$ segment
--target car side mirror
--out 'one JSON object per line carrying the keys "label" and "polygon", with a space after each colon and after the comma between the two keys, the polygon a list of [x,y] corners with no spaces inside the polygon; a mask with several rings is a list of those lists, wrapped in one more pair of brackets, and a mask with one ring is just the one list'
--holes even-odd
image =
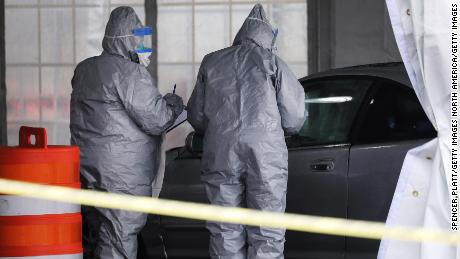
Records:
{"label": "car side mirror", "polygon": [[193,153],[198,154],[203,152],[203,136],[195,132],[190,132],[186,138],[186,148],[189,152]]}

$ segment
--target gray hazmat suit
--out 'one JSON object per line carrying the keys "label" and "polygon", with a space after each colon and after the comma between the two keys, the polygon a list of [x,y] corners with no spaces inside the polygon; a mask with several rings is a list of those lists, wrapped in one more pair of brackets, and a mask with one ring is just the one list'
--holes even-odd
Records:
{"label": "gray hazmat suit", "polygon": [[[152,181],[158,168],[162,133],[170,126],[183,109],[182,99],[175,95],[169,94],[164,97],[158,91],[145,67],[132,61],[136,43],[132,33],[133,28],[143,26],[132,8],[128,7],[120,7],[113,10],[108,21],[103,42],[103,53],[99,56],[86,59],[77,66],[72,81],[71,110],[70,119],[71,143],[80,147],[80,174],[83,188],[117,193],[146,196],[152,196]],[[147,214],[101,208],[83,207],[83,237],[85,258],[121,258],[132,259],[137,257],[137,235],[145,224]]]}
{"label": "gray hazmat suit", "polygon": [[[267,19],[262,6],[258,4],[253,9],[236,36],[233,46],[209,54],[204,57],[199,72],[196,85],[188,104],[188,120],[196,131],[204,135],[204,147],[202,159],[202,177],[210,203],[223,206],[246,207],[268,211],[284,212],[286,200],[288,154],[284,136],[298,132],[305,120],[304,92],[296,77],[284,62],[272,52],[276,36],[276,32]],[[207,227],[210,233],[210,254],[212,258],[283,258],[285,230],[245,226],[212,222],[208,222]]]}

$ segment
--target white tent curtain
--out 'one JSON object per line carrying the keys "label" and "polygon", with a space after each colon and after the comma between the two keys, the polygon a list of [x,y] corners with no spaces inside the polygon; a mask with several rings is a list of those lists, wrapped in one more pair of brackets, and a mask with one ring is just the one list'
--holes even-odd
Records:
{"label": "white tent curtain", "polygon": [[[451,135],[450,99],[451,87],[450,83],[451,75],[451,14],[452,4],[458,4],[458,0],[386,0],[387,6],[398,46],[407,71],[419,99],[426,113],[438,132],[438,138],[409,151],[405,159],[387,220],[387,225],[399,225],[434,228],[451,230],[451,186],[452,180],[450,165],[452,148],[450,139]],[[387,259],[402,258],[407,259],[460,258],[460,254],[457,247],[436,243],[403,242],[383,239],[381,243],[379,252],[378,259]]]}

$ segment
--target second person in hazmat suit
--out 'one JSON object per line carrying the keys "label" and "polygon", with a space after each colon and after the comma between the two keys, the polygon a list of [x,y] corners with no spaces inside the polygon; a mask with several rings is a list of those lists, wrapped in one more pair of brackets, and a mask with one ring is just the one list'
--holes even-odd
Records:
{"label": "second person in hazmat suit", "polygon": [[[120,7],[113,10],[107,24],[103,41],[103,54],[87,59],[77,65],[72,81],[71,110],[70,119],[71,143],[80,147],[80,170],[82,187],[86,189],[133,195],[152,196],[152,183],[158,168],[160,154],[161,136],[183,110],[182,100],[178,95],[169,94],[163,97],[159,92],[145,66],[149,62],[141,52],[136,53],[138,44],[132,30],[143,27],[132,7]],[[102,208],[82,207],[84,258],[133,259],[137,258],[137,235],[146,223],[147,214]]]}
{"label": "second person in hazmat suit", "polygon": [[[199,71],[196,85],[187,107],[189,121],[196,131],[204,135],[204,147],[202,159],[202,177],[210,203],[223,206],[244,207],[269,211],[284,212],[286,204],[286,194],[288,171],[288,154],[285,141],[285,135],[294,134],[300,130],[305,120],[304,92],[296,77],[282,60],[272,52],[277,32],[270,24],[261,5],[257,4],[253,9],[237,34],[232,47],[219,50],[204,57]],[[285,230],[208,222],[207,227],[210,233],[210,254],[212,258],[283,258]]]}

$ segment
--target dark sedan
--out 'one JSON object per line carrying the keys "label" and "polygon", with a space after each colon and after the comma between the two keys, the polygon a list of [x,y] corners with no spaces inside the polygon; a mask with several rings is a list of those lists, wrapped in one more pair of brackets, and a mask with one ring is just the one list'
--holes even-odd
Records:
{"label": "dark sedan", "polygon": [[[299,79],[305,90],[305,104],[308,111],[308,118],[299,134],[285,138],[289,151],[289,176],[286,212],[385,222],[404,157],[408,150],[424,143],[435,137],[436,133],[420,105],[412,88],[403,65],[399,63],[388,63],[336,69]],[[204,222],[178,218],[150,216],[147,226],[142,233],[140,240],[141,257],[152,258],[208,258],[208,234],[204,226]],[[205,191],[200,179],[200,159],[201,139],[193,133],[187,139],[186,146],[171,150],[167,153],[167,165],[161,198],[206,203]],[[288,231],[286,235],[285,258],[319,259],[346,258],[375,258],[380,241]]]}

